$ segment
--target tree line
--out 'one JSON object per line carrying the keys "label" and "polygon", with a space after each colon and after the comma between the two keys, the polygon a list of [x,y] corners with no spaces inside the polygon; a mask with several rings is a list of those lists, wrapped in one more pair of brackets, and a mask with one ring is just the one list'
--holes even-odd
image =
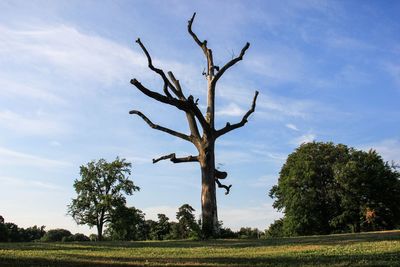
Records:
{"label": "tree line", "polygon": [[[201,238],[201,226],[198,219],[196,222],[193,212],[195,211],[189,204],[185,204],[178,208],[176,215],[177,222],[171,221],[166,215],[161,213],[157,215],[158,220],[145,219],[145,215],[141,210],[134,207],[119,206],[111,216],[112,220],[108,223],[103,235],[102,240],[115,241],[131,241],[154,240],[179,240],[186,239],[197,240]],[[57,228],[46,231],[44,226],[35,226],[24,229],[11,222],[4,222],[3,216],[0,216],[0,242],[29,242],[33,241],[48,242],[71,242],[98,241],[98,235],[94,234],[87,236],[81,233],[72,234],[69,230]],[[219,238],[262,238],[266,234],[256,228],[243,227],[238,231],[233,231],[229,228],[223,227],[221,220],[218,225],[219,229]]]}

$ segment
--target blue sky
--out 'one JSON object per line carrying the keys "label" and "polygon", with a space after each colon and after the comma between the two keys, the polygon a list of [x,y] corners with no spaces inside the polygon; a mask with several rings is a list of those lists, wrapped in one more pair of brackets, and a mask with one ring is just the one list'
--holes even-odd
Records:
{"label": "blue sky", "polygon": [[195,153],[194,147],[184,141],[151,129],[139,118],[128,114],[128,110],[139,109],[155,122],[188,133],[184,114],[145,97],[128,82],[134,77],[149,87],[159,91],[162,84],[159,77],[146,68],[146,59],[134,41],[138,36],[149,50],[157,66],[174,72],[187,93],[199,98],[200,107],[205,107],[206,81],[201,74],[205,65],[204,55],[186,32],[187,22],[195,10],[197,14],[193,29],[201,39],[207,39],[217,64],[222,65],[238,53],[248,40],[251,46],[243,61],[230,70],[220,81],[217,90],[217,125],[239,121],[250,105],[255,89],[260,91],[257,108],[246,126],[222,137],[217,144],[216,158],[221,170],[229,172],[227,183],[234,186],[227,197],[222,190],[218,192],[219,217],[226,226],[236,229],[241,226],[264,228],[282,215],[274,211],[267,192],[277,181],[279,171],[287,156],[301,143],[314,140],[341,143],[361,149],[375,149],[387,160],[400,162],[400,2],[394,1],[93,1],[1,1],[0,8],[0,213],[5,219],[21,226],[46,225],[48,229],[59,227],[67,228],[74,232],[92,232],[86,227],[78,227],[66,213],[66,206],[75,195],[72,184],[79,175],[79,166],[92,160],[102,158],[113,160],[117,155],[133,162],[133,180],[142,190],[128,199],[128,204],[143,210],[148,218],[156,219],[156,213],[166,213],[173,221],[178,207],[187,202],[200,213],[200,169],[195,163],[173,164],[167,161],[152,165],[151,158],[174,152],[183,156]]}

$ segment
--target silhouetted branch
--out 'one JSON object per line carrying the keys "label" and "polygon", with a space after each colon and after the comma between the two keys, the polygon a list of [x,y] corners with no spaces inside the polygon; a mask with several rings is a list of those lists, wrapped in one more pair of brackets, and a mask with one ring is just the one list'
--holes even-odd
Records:
{"label": "silhouetted branch", "polygon": [[189,156],[180,158],[176,158],[176,154],[174,153],[170,153],[172,154],[167,155],[154,159],[153,160],[153,164],[158,162],[159,161],[169,159],[174,163],[194,162],[198,162],[198,156]]}
{"label": "silhouetted branch", "polygon": [[217,184],[219,188],[223,188],[227,191],[225,192],[226,196],[228,193],[229,195],[230,189],[232,186],[232,185],[227,186],[222,184],[218,179],[215,179],[215,181]]}
{"label": "silhouetted branch", "polygon": [[197,44],[201,47],[203,51],[206,55],[207,57],[207,42],[205,39],[202,43],[199,39],[195,33],[193,32],[192,27],[193,22],[196,15],[196,13],[195,11],[192,17],[188,22],[188,31],[189,33]]}
{"label": "silhouetted branch", "polygon": [[217,131],[216,132],[216,137],[218,137],[231,131],[235,129],[239,128],[243,126],[247,123],[248,118],[255,110],[257,97],[259,93],[260,92],[256,91],[254,96],[251,108],[247,112],[239,123],[233,124],[232,125],[228,122],[225,127]]}
{"label": "silhouetted branch", "polygon": [[164,82],[164,86],[163,90],[166,96],[170,98],[172,98],[171,94],[168,91],[168,87],[173,91],[175,95],[179,97],[180,96],[177,90],[171,83],[166,76],[163,70],[155,67],[154,66],[152,62],[152,59],[148,51],[141,41],[139,37],[136,41],[139,45],[145,54],[147,58],[148,62],[148,67],[155,72],[160,75]]}
{"label": "silhouetted branch", "polygon": [[192,141],[190,137],[190,136],[178,132],[167,128],[162,126],[157,125],[151,122],[144,114],[139,111],[135,110],[133,110],[128,113],[130,114],[134,114],[139,116],[152,128],[161,131],[165,132],[172,135],[183,139],[191,142]]}
{"label": "silhouetted branch", "polygon": [[242,49],[238,57],[234,58],[223,66],[217,73],[214,77],[213,81],[213,84],[217,84],[216,83],[220,77],[224,74],[224,72],[238,62],[243,59],[243,55],[244,56],[247,49],[248,49],[250,45],[251,44],[247,42],[245,46]]}

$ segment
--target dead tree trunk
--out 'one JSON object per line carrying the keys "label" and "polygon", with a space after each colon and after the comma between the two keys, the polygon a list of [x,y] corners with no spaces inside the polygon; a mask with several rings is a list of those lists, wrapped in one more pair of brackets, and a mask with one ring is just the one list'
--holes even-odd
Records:
{"label": "dead tree trunk", "polygon": [[223,185],[219,180],[227,178],[227,173],[215,169],[215,143],[218,138],[223,135],[246,124],[249,116],[255,111],[256,101],[258,94],[256,90],[251,107],[243,117],[241,121],[234,124],[226,123],[226,126],[220,129],[215,129],[215,92],[217,82],[227,70],[242,59],[250,44],[248,43],[243,47],[239,55],[228,62],[222,68],[214,65],[212,50],[207,47],[207,40],[200,41],[196,34],[192,31],[192,26],[196,13],[194,13],[188,24],[188,31],[198,46],[202,49],[207,61],[207,67],[204,74],[207,79],[207,108],[205,117],[198,107],[192,95],[186,97],[182,90],[179,80],[177,80],[172,72],[168,72],[168,78],[163,70],[154,67],[151,56],[139,38],[137,42],[147,58],[149,68],[160,76],[164,83],[162,94],[147,88],[134,78],[131,83],[140,91],[147,96],[165,104],[173,106],[185,112],[190,131],[190,134],[181,133],[153,123],[149,118],[139,111],[135,110],[130,111],[130,114],[134,114],[142,118],[151,128],[162,131],[190,142],[198,149],[198,155],[179,158],[174,153],[153,159],[153,163],[168,159],[174,163],[193,162],[198,162],[201,168],[202,180],[201,205],[202,203],[202,232],[205,238],[211,237],[215,236],[218,231],[218,222],[216,196],[216,183],[219,188],[224,188],[228,194],[231,186]]}

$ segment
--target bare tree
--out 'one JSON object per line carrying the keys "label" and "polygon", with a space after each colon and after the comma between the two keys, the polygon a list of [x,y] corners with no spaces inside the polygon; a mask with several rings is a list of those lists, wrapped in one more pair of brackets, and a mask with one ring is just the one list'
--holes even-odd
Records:
{"label": "bare tree", "polygon": [[250,44],[246,43],[237,57],[234,57],[222,67],[214,66],[212,50],[208,48],[206,40],[201,41],[193,31],[192,26],[196,14],[195,12],[188,22],[188,31],[190,35],[203,52],[207,61],[207,67],[204,73],[207,80],[207,108],[205,117],[198,106],[196,101],[192,95],[186,97],[179,82],[171,71],[168,72],[168,78],[163,70],[155,67],[152,62],[152,58],[140,39],[136,40],[147,58],[149,68],[161,77],[163,81],[163,95],[147,88],[136,79],[132,79],[131,82],[137,89],[147,96],[159,102],[170,105],[185,112],[190,131],[190,134],[186,134],[155,124],[146,116],[138,110],[133,110],[128,113],[137,115],[143,119],[151,128],[164,132],[192,143],[198,151],[198,155],[183,157],[176,157],[175,153],[153,159],[153,163],[168,159],[174,163],[193,162],[199,162],[201,167],[202,181],[201,203],[202,207],[202,231],[205,238],[214,236],[218,230],[217,204],[216,201],[216,183],[220,188],[224,188],[227,195],[231,187],[222,184],[219,180],[227,178],[227,173],[220,171],[215,168],[215,142],[221,136],[233,130],[244,126],[247,122],[249,117],[255,110],[258,91],[256,91],[250,108],[239,122],[232,124],[228,122],[222,129],[215,129],[215,93],[217,82],[227,70],[242,60]]}

